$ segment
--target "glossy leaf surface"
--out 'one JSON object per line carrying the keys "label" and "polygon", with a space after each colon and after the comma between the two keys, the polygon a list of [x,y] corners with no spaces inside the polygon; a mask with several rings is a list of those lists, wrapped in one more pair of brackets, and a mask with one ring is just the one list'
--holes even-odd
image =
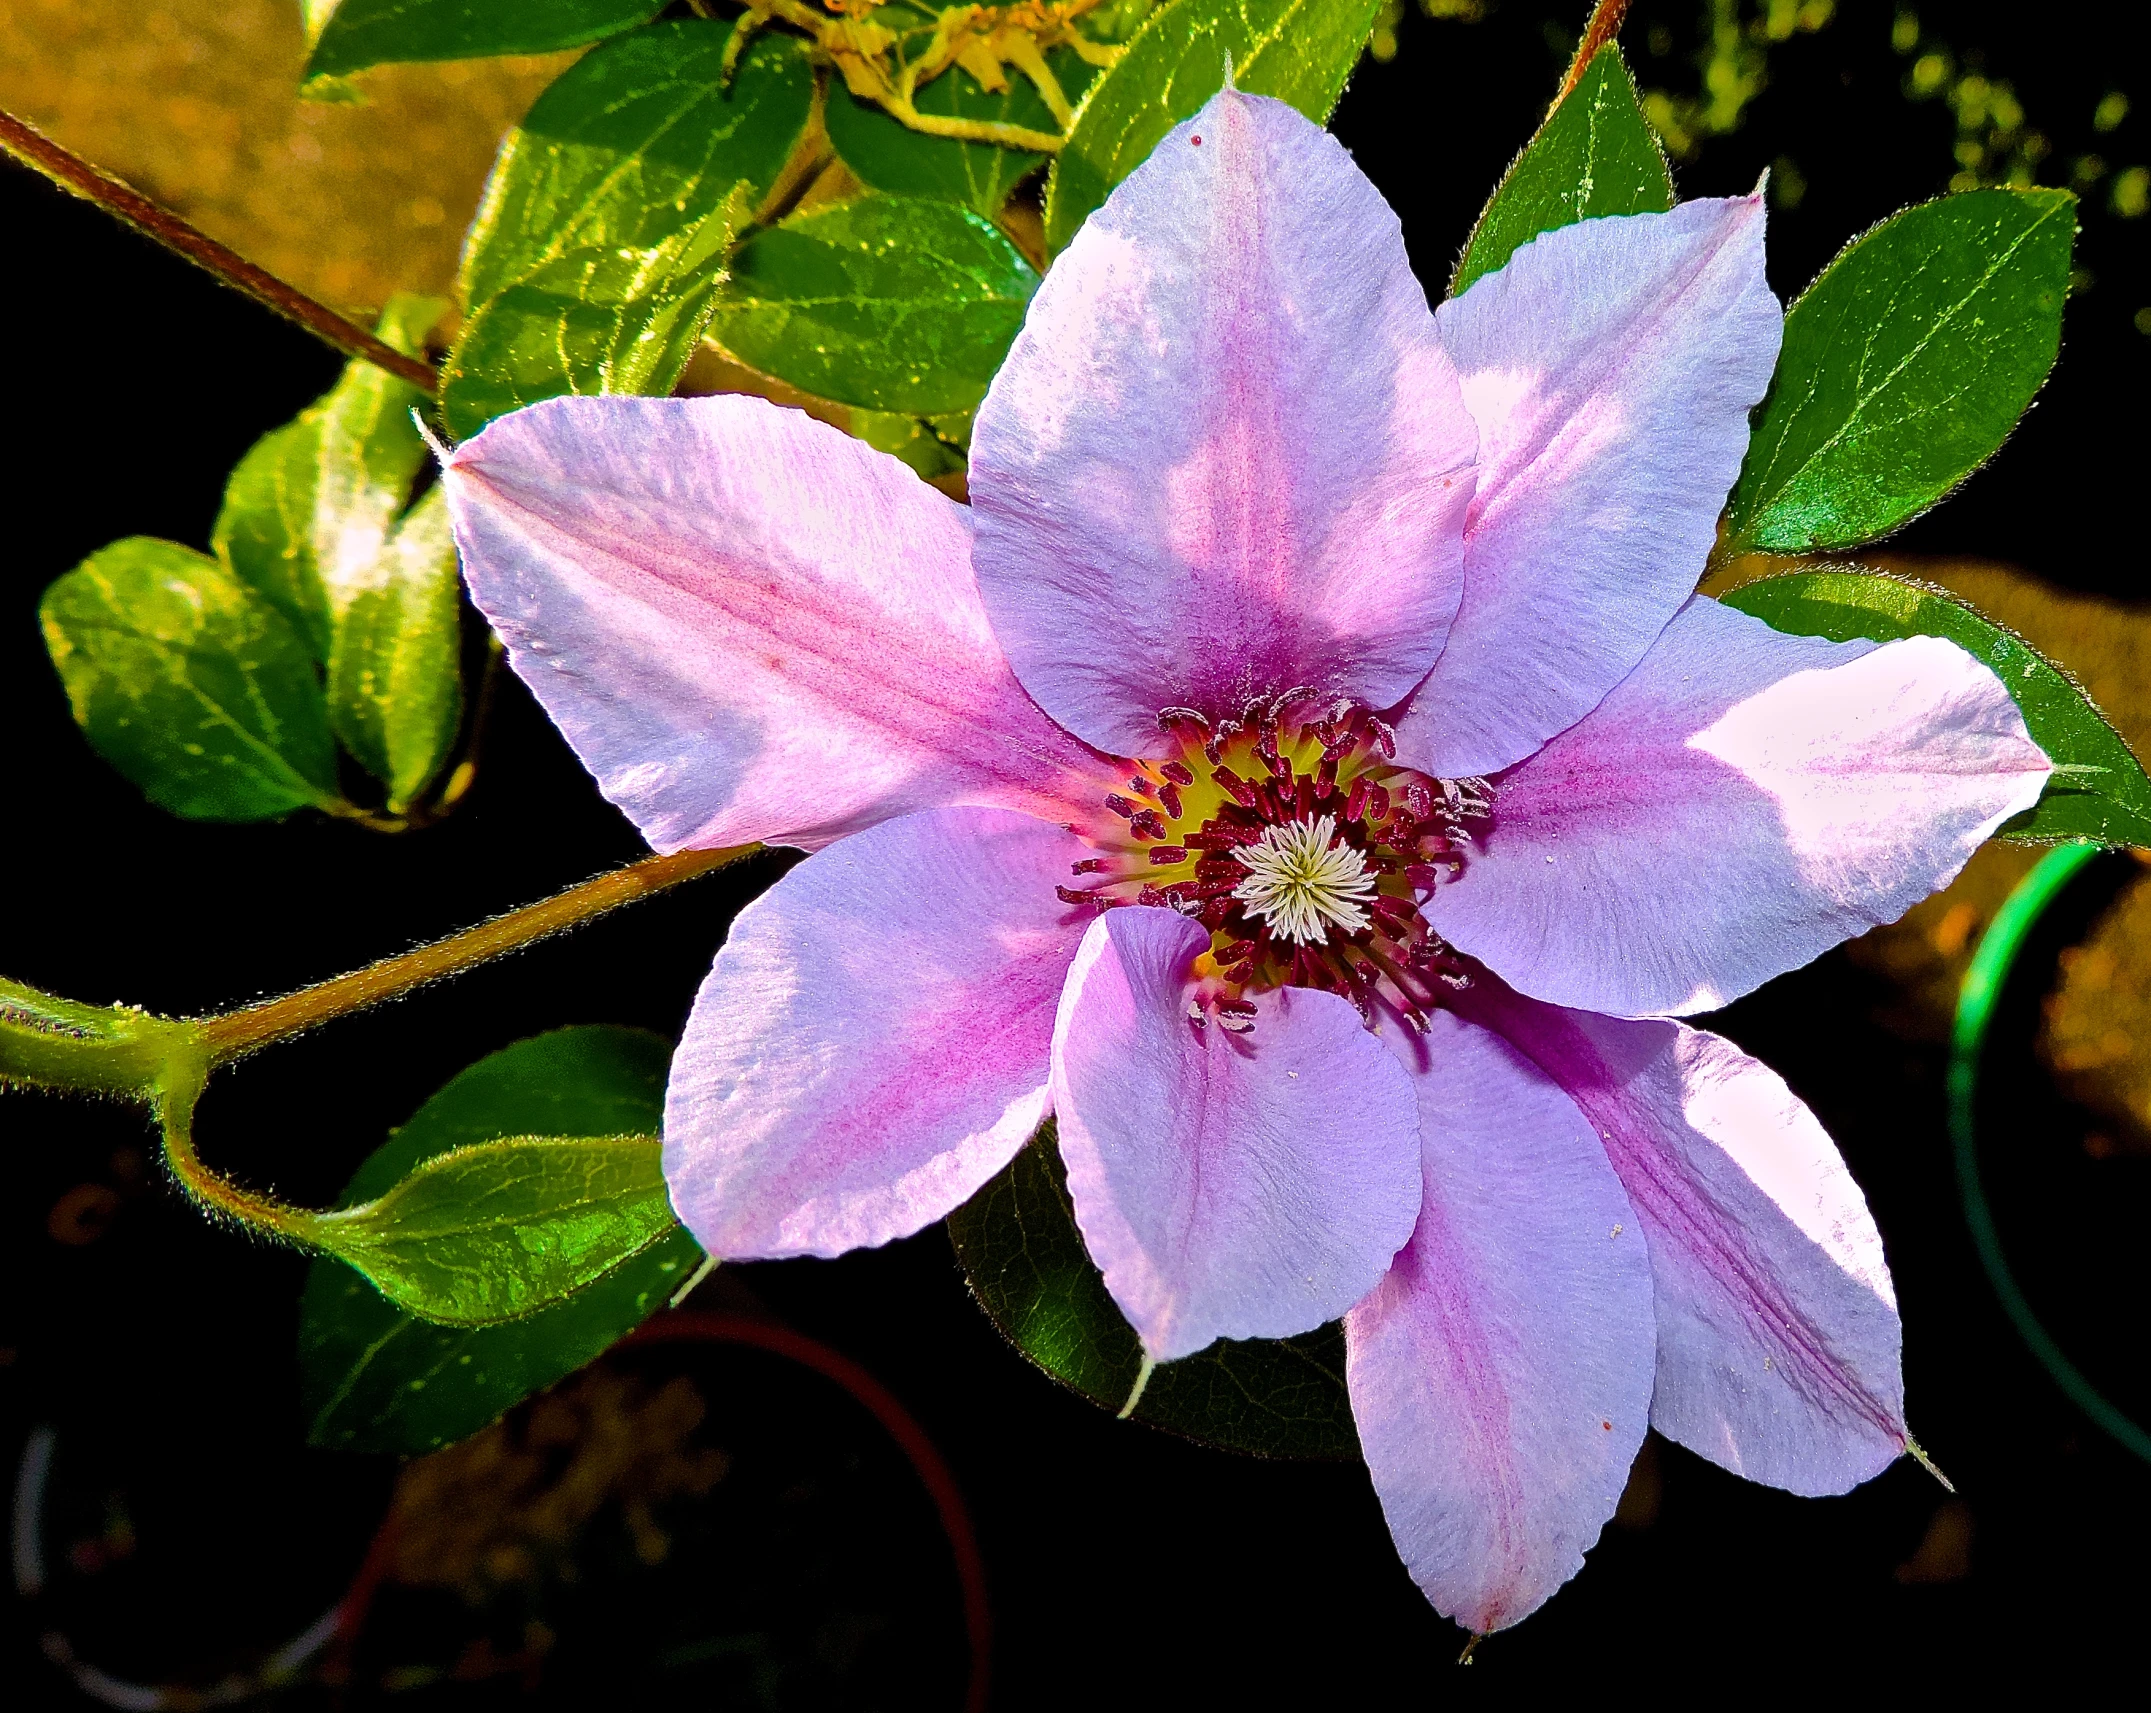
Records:
{"label": "glossy leaf surface", "polygon": [[[950,1234],[976,1300],[1017,1349],[1053,1378],[1110,1410],[1121,1409],[1140,1371],[1140,1346],[1087,1254],[1073,1217],[1051,1120],[1009,1166],[948,1220]],[[1345,1388],[1343,1333],[1334,1324],[1302,1337],[1277,1341],[1225,1341],[1154,1371],[1135,1412],[1135,1418],[1220,1447],[1266,1456],[1353,1459],[1359,1452]]]}
{"label": "glossy leaf surface", "polygon": [[[317,1259],[310,1270],[301,1315],[301,1366],[312,1444],[373,1451],[420,1452],[462,1438],[522,1398],[555,1382],[607,1348],[668,1299],[701,1263],[700,1251],[684,1231],[677,1229],[564,1301],[516,1321],[471,1330],[428,1323],[396,1308],[354,1271],[333,1260]],[[654,1133],[660,1121],[669,1046],[655,1034],[624,1028],[585,1025],[519,1042],[472,1065],[434,1096],[362,1166],[345,1192],[346,1206],[379,1197],[426,1159],[506,1135]]]}
{"label": "glossy leaf surface", "polygon": [[212,536],[212,548],[238,578],[274,605],[308,642],[318,660],[326,662],[332,644],[333,622],[313,546],[313,520],[321,447],[319,413],[312,409],[255,443],[231,474]]}
{"label": "glossy leaf surface", "polygon": [[171,542],[137,536],[113,543],[49,586],[39,609],[46,642],[75,714],[94,749],[160,806],[186,818],[229,822],[269,819],[336,800],[336,755],[312,650],[289,620],[212,558]]}
{"label": "glossy leaf surface", "polygon": [[1997,451],[2041,386],[2056,357],[2075,226],[2075,197],[2062,190],[1986,189],[1965,192],[1907,209],[1865,234],[1842,252],[1789,311],[1778,369],[1731,500],[1721,558],[1749,550],[1795,553],[1857,545],[1890,532],[1933,504]]}
{"label": "glossy leaf surface", "polygon": [[725,23],[692,19],[663,22],[603,44],[550,85],[504,142],[467,240],[458,284],[465,302],[474,309],[533,271],[583,245],[654,251],[722,207],[743,180],[751,203],[766,194],[808,123],[813,74],[796,40],[766,34],[745,52],[728,89],[723,84],[723,61],[733,30]]}
{"label": "glossy leaf surface", "polygon": [[1515,250],[1543,232],[1588,218],[1662,211],[1674,206],[1673,188],[1665,157],[1644,115],[1633,80],[1617,45],[1609,44],[1597,53],[1575,89],[1559,104],[1505,174],[1475,226],[1451,283],[1452,296],[1504,265]]}
{"label": "glossy leaf surface", "polygon": [[652,0],[340,0],[321,28],[306,67],[309,76],[345,74],[377,64],[538,53],[576,46],[634,26],[663,8]]}
{"label": "glossy leaf surface", "polygon": [[1790,573],[1743,585],[1723,597],[1726,603],[1790,634],[1885,641],[1916,635],[1936,636],[1954,642],[1994,671],[2020,707],[2030,734],[2057,767],[2038,805],[2003,828],[2003,836],[2039,841],[2085,838],[2122,845],[2151,846],[2151,780],[2126,743],[2072,680],[2014,633],[1988,620],[1944,591],[1872,572],[1829,570]]}
{"label": "glossy leaf surface", "polygon": [[[830,87],[825,120],[831,144],[856,177],[870,188],[893,194],[930,197],[961,203],[989,216],[998,211],[1018,183],[1045,162],[1045,156],[974,142],[929,136],[905,126],[876,105],[849,95],[838,81]],[[1004,91],[986,91],[964,69],[952,69],[919,88],[913,103],[924,114],[1008,124],[1055,134],[1061,127],[1031,80],[1010,65]],[[1045,55],[1047,65],[1070,103],[1078,101],[1097,72],[1070,48]]]}
{"label": "glossy leaf surface", "polygon": [[871,197],[812,210],[759,233],[740,248],[709,331],[739,360],[809,393],[868,409],[926,415],[967,411],[979,402],[1017,332],[1039,278],[1008,238],[975,211],[926,198]]}
{"label": "glossy leaf surface", "polygon": [[1128,43],[1123,57],[1091,85],[1049,181],[1044,217],[1048,250],[1063,248],[1087,218],[1175,125],[1190,117],[1223,87],[1226,57],[1230,56],[1238,89],[1287,101],[1318,124],[1325,123],[1366,43],[1380,9],[1379,0],[1174,0],[1151,15]]}

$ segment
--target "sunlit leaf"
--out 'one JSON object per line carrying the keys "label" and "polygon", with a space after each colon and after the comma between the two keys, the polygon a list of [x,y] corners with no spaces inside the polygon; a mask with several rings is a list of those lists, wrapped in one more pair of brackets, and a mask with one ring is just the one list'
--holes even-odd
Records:
{"label": "sunlit leaf", "polygon": [[274,605],[304,636],[325,665],[333,641],[333,619],[313,549],[313,520],[321,447],[319,412],[311,410],[256,442],[230,476],[212,538],[212,548],[238,578]]}
{"label": "sunlit leaf", "polygon": [[1020,326],[1039,278],[1009,239],[985,217],[952,203],[922,198],[869,197],[813,210],[756,234],[739,249],[710,327],[711,336],[741,361],[806,392],[868,409],[926,415],[967,411],[979,402]]}
{"label": "sunlit leaf", "polygon": [[1190,117],[1222,88],[1228,54],[1238,89],[1287,101],[1318,124],[1326,122],[1373,29],[1381,0],[1173,0],[1153,13],[1131,39],[1122,58],[1091,85],[1049,179],[1045,217],[1048,249],[1062,249],[1106,195],[1142,161],[1174,125]]}
{"label": "sunlit leaf", "polygon": [[[301,1311],[301,1370],[313,1444],[373,1451],[420,1452],[462,1438],[517,1401],[565,1376],[617,1341],[684,1284],[702,1258],[691,1238],[678,1228],[565,1300],[522,1319],[477,1329],[430,1324],[397,1308],[350,1268],[329,1259],[316,1260],[310,1272]],[[375,1199],[424,1162],[453,1150],[520,1134],[606,1135],[654,1132],[660,1121],[669,1047],[656,1035],[633,1029],[586,1025],[517,1043],[470,1066],[435,1095],[361,1167],[344,1194],[347,1205]]]}
{"label": "sunlit leaf", "polygon": [[1557,106],[1505,174],[1475,226],[1451,282],[1451,294],[1460,294],[1479,278],[1502,267],[1517,248],[1542,233],[1583,219],[1669,210],[1674,204],[1673,188],[1665,157],[1642,111],[1634,83],[1616,44],[1600,49],[1576,86]]}
{"label": "sunlit leaf", "polygon": [[2030,734],[2057,766],[2038,805],[2003,828],[2004,835],[2032,840],[2090,838],[2130,846],[2151,846],[2151,781],[2133,753],[2080,688],[2016,634],[1986,619],[1945,591],[1873,572],[1822,569],[1778,575],[1744,585],[1723,596],[1726,603],[1790,634],[1885,641],[1916,635],[1938,636],[1956,643],[1993,670],[2020,707]]}
{"label": "sunlit leaf", "polygon": [[328,666],[328,695],[336,733],[357,760],[388,787],[387,808],[400,813],[436,776],[456,741],[462,710],[458,563],[441,488],[435,487],[401,520],[364,577],[349,580]]}
{"label": "sunlit leaf", "polygon": [[[1009,1166],[949,1219],[950,1234],[976,1300],[1013,1344],[1054,1379],[1110,1410],[1122,1407],[1140,1371],[1140,1346],[1086,1252],[1072,1214],[1051,1120]],[[1304,1337],[1279,1341],[1226,1341],[1155,1370],[1134,1413],[1137,1419],[1222,1447],[1266,1456],[1347,1459],[1359,1455],[1344,1379],[1342,1330],[1333,1325]]]}
{"label": "sunlit leaf", "polygon": [[309,20],[318,30],[306,69],[309,76],[345,74],[378,64],[539,53],[576,46],[639,24],[663,8],[656,0],[340,0],[321,22],[319,0],[308,0]]}
{"label": "sunlit leaf", "polygon": [[48,588],[39,609],[47,645],[77,719],[95,750],[160,806],[186,818],[222,821],[258,821],[337,801],[336,758],[321,684],[310,648],[289,620],[212,558],[171,542],[134,536],[100,550]]}
{"label": "sunlit leaf", "polygon": [[1953,195],[1905,210],[1869,231],[1842,252],[1789,311],[1778,369],[1730,503],[1721,556],[1752,550],[1793,553],[1858,545],[1895,529],[1940,499],[1999,448],[2042,384],[2056,357],[2075,226],[2075,197],[2062,190],[1987,189]]}
{"label": "sunlit leaf", "polygon": [[749,47],[728,90],[720,75],[730,28],[696,19],[657,25],[599,48],[556,81],[504,147],[467,249],[463,284],[472,312],[442,371],[441,409],[451,435],[466,437],[506,410],[563,393],[668,393],[679,377],[706,324],[734,235],[768,191],[808,124],[813,74],[795,40],[771,33]]}
{"label": "sunlit leaf", "polygon": [[[871,188],[894,194],[933,197],[965,204],[988,216],[998,212],[1018,183],[1044,163],[1045,156],[986,144],[930,136],[905,126],[876,105],[850,95],[839,82],[833,83],[827,100],[826,123],[831,144],[856,177]],[[1011,65],[1004,91],[987,92],[964,69],[952,69],[919,88],[913,103],[924,114],[1007,124],[1054,134],[1061,128],[1031,80]],[[1097,72],[1074,51],[1063,47],[1044,57],[1069,102],[1077,102]]]}

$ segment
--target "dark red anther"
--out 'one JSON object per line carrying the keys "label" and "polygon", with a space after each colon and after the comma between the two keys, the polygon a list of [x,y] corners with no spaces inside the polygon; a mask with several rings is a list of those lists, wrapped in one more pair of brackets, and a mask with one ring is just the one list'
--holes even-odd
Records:
{"label": "dark red anther", "polygon": [[1200,711],[1189,707],[1175,706],[1162,709],[1157,716],[1159,727],[1168,731],[1184,725],[1206,732],[1211,723]]}
{"label": "dark red anther", "polygon": [[1294,798],[1294,808],[1296,819],[1311,820],[1316,799],[1313,779],[1303,776],[1297,780]]}
{"label": "dark red anther", "polygon": [[1246,877],[1246,870],[1239,862],[1228,857],[1208,856],[1198,861],[1195,871],[1195,878],[1199,881],[1220,880],[1236,883]]}
{"label": "dark red anther", "polygon": [[1173,903],[1165,891],[1151,884],[1146,883],[1139,892],[1136,903],[1145,906],[1170,908]]}
{"label": "dark red anther", "polygon": [[1375,896],[1369,907],[1370,913],[1391,933],[1391,937],[1401,940],[1409,935],[1417,925],[1417,911],[1404,900],[1384,894]]}
{"label": "dark red anther", "polygon": [[1138,775],[1127,780],[1128,789],[1139,797],[1152,798],[1156,795],[1153,783],[1146,777]]}
{"label": "dark red anther", "polygon": [[1230,896],[1244,878],[1244,874],[1207,879],[1199,875],[1194,883],[1180,883],[1174,889],[1192,900],[1201,901]]}
{"label": "dark red anther", "polygon": [[1071,904],[1088,904],[1101,902],[1094,894],[1057,885],[1055,889],[1057,897],[1063,902]]}
{"label": "dark red anther", "polygon": [[1077,861],[1071,865],[1071,871],[1077,874],[1106,872],[1111,866],[1109,859],[1093,857]]}
{"label": "dark red anther", "polygon": [[1360,822],[1368,801],[1369,783],[1365,775],[1358,775],[1353,781],[1345,801],[1343,819],[1348,823]]}
{"label": "dark red anther", "polygon": [[1169,819],[1178,820],[1182,813],[1182,803],[1178,787],[1169,781],[1158,787],[1156,794]]}
{"label": "dark red anther", "polygon": [[1105,806],[1112,812],[1131,821],[1140,813],[1147,813],[1139,805],[1118,794],[1109,794],[1104,800]]}
{"label": "dark red anther", "polygon": [[1214,771],[1213,780],[1225,793],[1241,805],[1251,808],[1256,807],[1257,799],[1256,788],[1229,768],[1220,766]]}
{"label": "dark red anther", "polygon": [[1375,783],[1369,791],[1367,820],[1372,824],[1378,824],[1386,820],[1390,811],[1390,795],[1385,785]]}
{"label": "dark red anther", "polygon": [[1169,866],[1186,861],[1188,853],[1184,847],[1173,845],[1158,845],[1149,850],[1149,861],[1154,866]]}
{"label": "dark red anther", "polygon": [[1395,731],[1386,722],[1375,716],[1369,714],[1364,717],[1371,736],[1376,746],[1386,759],[1394,760],[1396,755]]}
{"label": "dark red anther", "polygon": [[1162,840],[1168,835],[1164,819],[1154,809],[1145,809],[1132,816],[1131,829],[1139,838]]}
{"label": "dark red anther", "polygon": [[1203,926],[1214,932],[1223,927],[1237,907],[1230,896],[1210,899],[1203,904],[1198,918]]}
{"label": "dark red anther", "polygon": [[1404,785],[1403,797],[1415,821],[1423,823],[1431,819],[1433,812],[1433,795],[1427,784],[1420,779],[1411,779]]}
{"label": "dark red anther", "polygon": [[1174,784],[1185,787],[1194,785],[1196,776],[1193,770],[1181,761],[1173,760],[1162,764],[1159,770],[1167,780]]}
{"label": "dark red anther", "polygon": [[1181,842],[1192,849],[1210,852],[1222,852],[1239,848],[1242,841],[1226,833],[1210,831],[1207,825],[1204,831],[1182,836]]}
{"label": "dark red anther", "polygon": [[1314,796],[1319,801],[1326,800],[1335,792],[1338,769],[1338,759],[1334,754],[1325,753],[1319,762],[1314,778]]}

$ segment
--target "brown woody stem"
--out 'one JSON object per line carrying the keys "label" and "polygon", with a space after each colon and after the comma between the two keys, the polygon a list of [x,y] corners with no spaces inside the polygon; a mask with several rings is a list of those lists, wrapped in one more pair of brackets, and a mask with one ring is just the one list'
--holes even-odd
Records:
{"label": "brown woody stem", "polygon": [[262,269],[123,182],[86,161],[20,119],[0,111],[0,148],[66,189],[114,215],[352,357],[362,358],[431,394],[438,384],[432,367],[397,350],[362,327]]}
{"label": "brown woody stem", "polygon": [[205,1071],[349,1013],[401,997],[419,987],[460,973],[617,908],[730,864],[764,847],[749,845],[713,851],[693,850],[645,859],[580,884],[539,903],[513,911],[448,938],[283,997],[194,1024],[208,1060]]}
{"label": "brown woody stem", "polygon": [[1554,102],[1556,108],[1579,83],[1588,67],[1600,50],[1616,38],[1633,0],[1598,0]]}

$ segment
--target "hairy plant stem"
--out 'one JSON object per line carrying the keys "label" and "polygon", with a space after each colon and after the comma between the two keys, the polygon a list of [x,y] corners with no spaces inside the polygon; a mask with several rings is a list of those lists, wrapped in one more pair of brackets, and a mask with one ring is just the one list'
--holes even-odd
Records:
{"label": "hairy plant stem", "polygon": [[1556,108],[1577,87],[1597,52],[1616,39],[1633,0],[1597,0],[1570,65],[1552,105]]}
{"label": "hairy plant stem", "polygon": [[403,996],[416,988],[460,973],[617,908],[731,864],[764,848],[758,844],[715,850],[693,850],[648,858],[591,879],[539,903],[507,913],[450,937],[278,999],[193,1023],[211,1069],[350,1013]]}
{"label": "hairy plant stem", "polygon": [[0,149],[67,189],[159,242],[312,333],[348,356],[364,359],[431,394],[438,383],[430,365],[399,352],[366,329],[262,269],[173,213],[12,115],[0,111]]}

